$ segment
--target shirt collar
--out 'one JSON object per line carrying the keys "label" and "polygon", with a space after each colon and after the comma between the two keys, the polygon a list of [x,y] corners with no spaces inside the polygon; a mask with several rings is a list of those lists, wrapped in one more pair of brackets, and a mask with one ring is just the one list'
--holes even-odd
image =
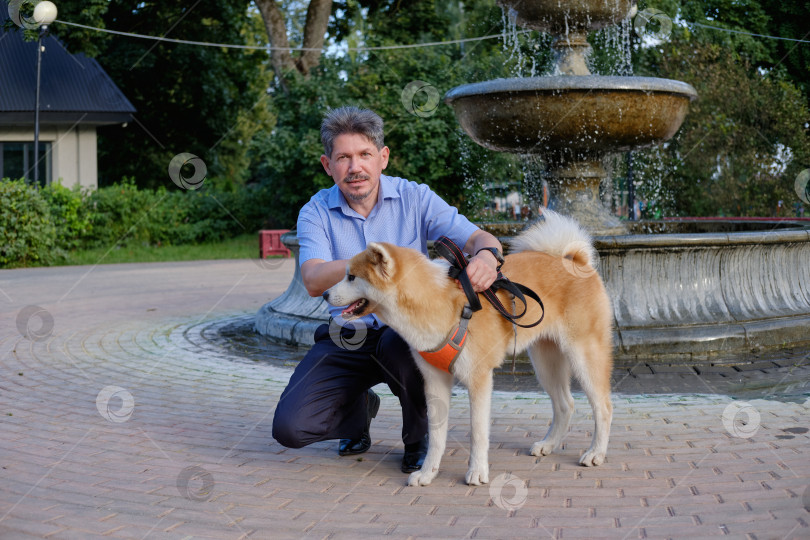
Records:
{"label": "shirt collar", "polygon": [[[330,190],[327,203],[330,209],[341,209],[345,215],[356,214],[348,204],[343,194],[335,184]],[[380,200],[400,198],[400,193],[396,190],[390,177],[385,175],[381,175],[380,182]]]}
{"label": "shirt collar", "polygon": [[380,191],[382,200],[388,199],[401,198],[400,193],[396,189],[393,182],[391,177],[385,175],[381,175],[380,184]]}

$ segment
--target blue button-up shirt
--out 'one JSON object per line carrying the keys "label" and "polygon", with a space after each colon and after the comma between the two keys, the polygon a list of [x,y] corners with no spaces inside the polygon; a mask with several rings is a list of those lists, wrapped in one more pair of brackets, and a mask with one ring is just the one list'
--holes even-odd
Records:
{"label": "blue button-up shirt", "polygon": [[[433,192],[428,186],[396,177],[381,175],[378,202],[366,219],[352,209],[336,185],[316,193],[300,211],[297,223],[297,235],[300,247],[299,257],[300,265],[311,259],[321,259],[325,261],[348,259],[365,249],[370,242],[388,242],[396,245],[413,248],[427,255],[427,242],[445,235],[462,248],[478,227]],[[366,316],[363,321],[374,328],[380,325],[374,316]],[[330,306],[330,314],[337,319],[343,308]]]}

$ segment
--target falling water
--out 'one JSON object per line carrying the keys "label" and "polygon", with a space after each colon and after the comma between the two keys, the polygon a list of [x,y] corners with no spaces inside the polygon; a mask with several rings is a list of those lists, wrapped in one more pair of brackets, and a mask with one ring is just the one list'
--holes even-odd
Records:
{"label": "falling water", "polygon": [[[502,20],[504,29],[503,46],[512,75],[519,78],[554,75],[555,66],[549,53],[553,39],[550,33],[521,31],[517,24],[517,13],[510,8],[502,8]],[[597,51],[587,58],[588,68],[596,75],[633,76],[631,41],[632,19],[627,18],[594,32],[590,38]],[[665,175],[664,154],[659,146],[635,152],[637,164],[634,170],[635,186],[638,200],[652,210],[644,215],[652,218],[674,207],[674,196],[663,188]],[[615,213],[627,216],[627,174],[626,153],[609,156],[604,160],[610,181],[604,182],[601,188],[604,203]],[[543,202],[544,170],[541,156],[534,154],[520,156],[522,178],[520,199],[531,208],[535,208]],[[485,198],[487,194],[478,189],[477,196]],[[466,172],[466,182],[474,182]],[[470,193],[474,191],[470,183],[470,189],[464,189]],[[652,212],[653,206],[657,213]]]}
{"label": "falling water", "polygon": [[503,49],[508,55],[505,64],[510,65],[511,76],[520,78],[550,75],[552,70],[551,57],[547,54],[552,40],[549,34],[534,32],[528,32],[520,30],[516,23],[516,15],[513,10],[502,8],[503,38]]}
{"label": "falling water", "polygon": [[519,67],[523,62],[523,55],[519,40],[519,32],[516,20],[517,14],[514,10],[502,8],[502,21],[504,30],[503,35],[503,48],[509,55],[506,63],[513,62]]}
{"label": "falling water", "polygon": [[469,138],[465,136],[462,130],[458,129],[455,132],[458,142],[459,154],[463,177],[463,192],[466,199],[468,209],[481,209],[488,201],[484,200],[484,192],[482,188],[485,180],[470,170],[471,158],[471,145],[473,144]]}
{"label": "falling water", "polygon": [[631,38],[632,26],[630,18],[616,24],[606,27],[595,32],[591,40],[601,53],[599,59],[592,57],[588,67],[594,74],[618,76],[633,76],[631,48]]}

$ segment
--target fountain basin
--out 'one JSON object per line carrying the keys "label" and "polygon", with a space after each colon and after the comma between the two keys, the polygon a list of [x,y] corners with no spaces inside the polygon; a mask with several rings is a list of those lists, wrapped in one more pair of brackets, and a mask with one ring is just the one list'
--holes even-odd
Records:
{"label": "fountain basin", "polygon": [[[596,237],[595,243],[600,259],[597,269],[604,280],[613,305],[615,355],[618,365],[638,362],[743,363],[750,352],[805,345],[810,343],[810,259],[810,224],[806,222],[753,222],[754,230],[746,232],[725,232],[744,228],[744,220],[711,223],[702,219],[698,224],[669,224],[679,230],[691,227],[716,232],[663,234],[638,234]],[[329,319],[325,301],[309,297],[297,272],[284,294],[262,307],[256,315],[255,326],[258,332],[282,344],[304,346],[312,345],[315,328]],[[282,236],[283,243],[297,255],[298,243],[294,231]],[[500,237],[507,251],[510,238]]]}
{"label": "fountain basin", "polygon": [[734,359],[752,352],[807,344],[810,340],[810,266],[810,227],[750,232],[628,235],[596,238],[595,244],[600,256],[599,271],[604,280],[613,304],[616,338],[616,357],[626,360],[681,360]]}
{"label": "fountain basin", "polygon": [[540,153],[564,161],[574,161],[589,157],[599,157],[607,153],[629,150],[657,143],[671,138],[683,122],[690,102],[698,96],[692,85],[678,81],[645,77],[589,76],[549,76],[525,78],[501,79],[463,85],[449,91],[443,100],[453,108],[459,123],[467,134],[477,143],[492,150],[519,153]]}

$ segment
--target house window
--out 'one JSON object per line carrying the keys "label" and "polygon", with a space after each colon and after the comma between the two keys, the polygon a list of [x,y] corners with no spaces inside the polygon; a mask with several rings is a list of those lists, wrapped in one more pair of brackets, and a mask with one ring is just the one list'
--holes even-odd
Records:
{"label": "house window", "polygon": [[[32,182],[34,175],[34,142],[0,142],[0,178],[18,179],[23,178]],[[51,183],[51,142],[39,142],[39,183],[43,186]]]}

